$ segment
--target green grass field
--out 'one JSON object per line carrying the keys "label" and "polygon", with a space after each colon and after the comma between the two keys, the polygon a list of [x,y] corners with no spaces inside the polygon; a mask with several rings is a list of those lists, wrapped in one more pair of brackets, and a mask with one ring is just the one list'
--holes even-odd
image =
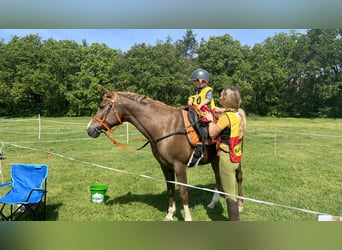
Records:
{"label": "green grass field", "polygon": [[[47,208],[47,220],[54,221],[162,221],[166,214],[167,206],[166,185],[158,163],[152,156],[149,146],[140,151],[125,150],[115,145],[103,135],[97,139],[90,138],[85,131],[90,118],[42,118],[41,120],[41,133],[38,139],[38,122],[37,118],[25,119],[0,119],[0,141],[6,142],[3,150],[4,158],[1,162],[3,182],[10,181],[10,163],[45,163],[49,165]],[[244,210],[240,216],[242,221],[317,221],[318,215],[294,209],[291,207],[342,216],[342,166],[341,162],[342,144],[342,119],[305,119],[248,117],[248,130],[244,145],[243,174],[243,191],[245,197],[261,201],[261,203],[248,200],[244,201]],[[212,193],[194,188],[189,188],[190,209],[194,221],[227,221],[227,211],[223,196],[214,210],[205,208],[211,199]],[[188,169],[188,183],[194,187],[214,189],[215,181],[210,165],[206,165]],[[131,124],[128,128],[130,141],[126,144],[126,125],[117,128],[113,137],[123,144],[133,148],[141,147],[143,142],[133,139],[142,137]],[[105,203],[97,204],[90,203],[89,184],[107,184],[108,189]],[[177,192],[177,212],[174,220],[183,220],[183,211],[179,195]],[[0,196],[9,189],[1,188]],[[143,175],[153,177],[153,179],[141,177]],[[277,205],[270,205],[262,202],[271,202]],[[49,159],[48,151],[53,152]]]}

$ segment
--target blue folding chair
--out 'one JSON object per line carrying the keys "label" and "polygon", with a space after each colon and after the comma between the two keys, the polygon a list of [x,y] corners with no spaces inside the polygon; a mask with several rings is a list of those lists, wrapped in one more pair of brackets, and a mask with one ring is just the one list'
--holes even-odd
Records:
{"label": "blue folding chair", "polygon": [[[11,177],[12,181],[0,185],[0,188],[11,186],[11,188],[5,195],[0,198],[0,204],[2,204],[0,211],[0,215],[3,220],[8,221],[17,220],[25,214],[30,214],[34,221],[37,217],[39,208],[42,204],[43,210],[43,216],[45,221],[46,204],[47,182],[48,166],[43,164],[19,164],[11,164]],[[10,208],[9,211],[6,216],[4,210],[7,204]]]}

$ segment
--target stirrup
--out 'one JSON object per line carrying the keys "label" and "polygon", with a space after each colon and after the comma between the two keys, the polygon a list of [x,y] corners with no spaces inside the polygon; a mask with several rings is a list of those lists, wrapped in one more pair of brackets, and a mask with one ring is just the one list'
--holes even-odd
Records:
{"label": "stirrup", "polygon": [[[188,162],[187,167],[193,167],[198,165],[200,161],[203,157],[203,152],[200,147],[196,147],[198,148],[195,148]],[[200,151],[200,155],[195,155],[197,154],[196,153],[198,154]]]}

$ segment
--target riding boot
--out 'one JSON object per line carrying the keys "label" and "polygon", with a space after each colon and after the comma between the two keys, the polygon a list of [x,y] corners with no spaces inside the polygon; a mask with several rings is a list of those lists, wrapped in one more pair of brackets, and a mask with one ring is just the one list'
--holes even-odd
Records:
{"label": "riding boot", "polygon": [[232,200],[228,198],[226,199],[228,214],[228,220],[231,221],[240,221],[239,211],[238,206],[238,202]]}
{"label": "riding boot", "polygon": [[202,144],[201,146],[202,158],[205,150],[205,145],[208,140],[209,136],[209,132],[208,123],[201,121],[200,126],[200,133]]}

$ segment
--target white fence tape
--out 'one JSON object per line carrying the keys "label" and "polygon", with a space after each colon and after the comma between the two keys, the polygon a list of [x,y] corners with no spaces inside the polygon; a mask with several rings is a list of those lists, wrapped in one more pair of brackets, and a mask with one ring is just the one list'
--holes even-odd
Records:
{"label": "white fence tape", "polygon": [[332,138],[342,138],[342,136],[340,135],[328,135],[324,134],[308,133],[292,132],[280,130],[277,130],[277,132],[285,133],[290,134],[295,134],[299,135],[312,136],[327,137]]}
{"label": "white fence tape", "polygon": [[[197,187],[189,184],[182,183],[175,181],[166,181],[173,184],[182,185],[187,187],[204,191],[225,195],[234,196],[241,199],[261,204],[272,206],[280,207],[312,214],[317,215],[328,215],[330,214],[315,211],[306,209],[299,208],[292,206],[285,205],[272,202],[264,201],[256,199],[234,195],[219,191],[206,188]],[[157,181],[161,182],[167,182],[165,181],[157,178],[145,175],[133,173],[127,171],[114,168],[82,160],[79,160],[75,158],[66,156],[52,152],[40,149],[33,148],[12,143],[5,142],[5,143],[14,147],[35,151],[39,152],[48,153],[55,156],[73,161],[76,161],[88,165],[108,170],[137,176]]]}
{"label": "white fence tape", "polygon": [[[242,197],[235,195],[228,194],[220,191],[204,188],[197,187],[189,184],[186,184],[175,181],[168,181],[175,184],[187,186],[187,187],[204,191],[225,195],[234,196],[241,199],[261,204],[272,206],[280,207],[303,212],[318,215],[322,218],[325,216],[331,216],[331,215],[324,213],[306,209],[299,208],[291,206],[280,204],[275,203],[246,197]],[[127,171],[109,167],[98,164],[76,159],[52,152],[44,150],[23,146],[16,144],[19,142],[3,142],[6,144],[19,148],[40,152],[48,153],[55,156],[69,160],[79,162],[88,165],[108,170],[137,176],[161,182],[165,182],[166,181],[157,178],[141,174],[131,173]],[[277,132],[282,133],[303,135],[306,136],[318,136],[326,138],[342,138],[342,135],[334,135],[322,134],[310,133],[292,132],[281,130],[276,130],[272,131],[262,131],[274,136],[275,152],[276,155],[276,146],[277,142],[276,135]],[[85,131],[76,130],[65,132],[49,132],[41,133],[39,127],[39,132],[41,135],[56,134],[60,135],[64,134],[68,134],[85,133]],[[0,119],[0,122],[11,122],[34,121],[38,121],[41,119]],[[82,125],[86,126],[86,123],[67,122],[44,119],[44,122],[67,124]],[[36,135],[37,133],[21,131],[16,131],[0,130],[0,132],[23,134],[29,134]],[[59,140],[55,140],[41,141],[42,142],[62,142],[78,140],[88,140],[92,138],[82,138],[80,139]],[[129,133],[127,124],[126,129],[126,135],[117,135],[115,136],[127,137],[127,144],[128,142],[128,137]],[[249,131],[249,133],[257,133],[257,131]],[[21,143],[31,143],[28,141],[22,141]],[[138,133],[133,133],[129,135],[140,134]]]}

